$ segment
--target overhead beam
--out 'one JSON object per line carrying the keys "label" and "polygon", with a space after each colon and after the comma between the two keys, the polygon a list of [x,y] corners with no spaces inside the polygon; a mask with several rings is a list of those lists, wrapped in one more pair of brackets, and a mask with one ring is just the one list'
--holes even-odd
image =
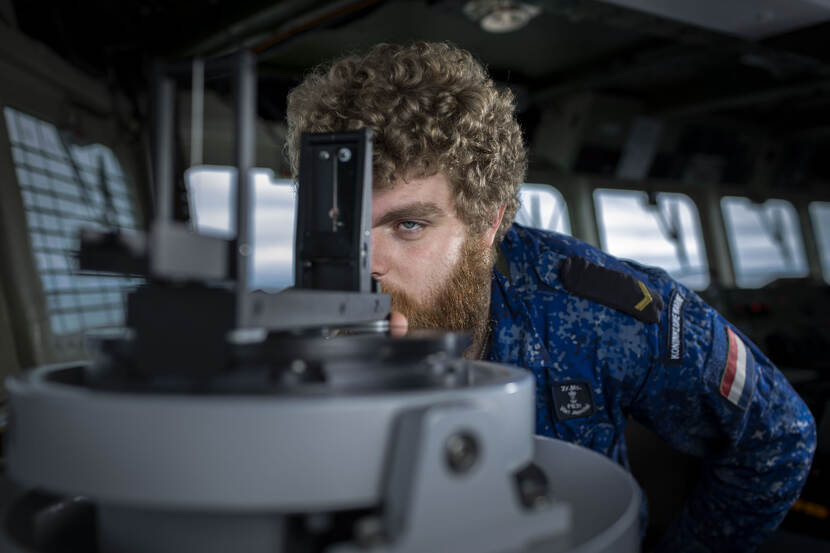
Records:
{"label": "overhead beam", "polygon": [[185,56],[209,55],[247,47],[258,54],[266,53],[275,46],[300,34],[335,22],[382,3],[387,0],[329,0],[325,2],[315,2],[307,0],[291,0],[283,2],[278,2],[267,8],[230,25],[220,32],[187,48],[184,53]]}
{"label": "overhead beam", "polygon": [[264,29],[287,20],[314,8],[315,4],[314,0],[285,0],[279,2],[275,2],[268,7],[232,23],[224,25],[221,29],[210,36],[192,43],[184,47],[181,53],[183,57],[188,57],[212,55],[226,49],[231,45],[239,45],[252,34],[260,32]]}
{"label": "overhead beam", "polygon": [[822,95],[830,97],[830,79],[822,79],[807,83],[736,94],[673,106],[668,106],[656,111],[655,115],[662,118],[669,118],[684,117],[736,108],[740,108],[780,101],[794,97],[814,95]]}

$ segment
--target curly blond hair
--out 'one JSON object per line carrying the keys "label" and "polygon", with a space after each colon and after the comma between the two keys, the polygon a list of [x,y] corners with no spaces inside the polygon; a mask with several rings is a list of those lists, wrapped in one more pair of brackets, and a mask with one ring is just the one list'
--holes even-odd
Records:
{"label": "curly blond hair", "polygon": [[287,146],[292,172],[296,179],[299,166],[300,133],[305,132],[335,132],[369,127],[374,133],[373,156],[374,187],[382,189],[393,185],[397,178],[420,178],[443,172],[450,182],[459,218],[476,234],[487,228],[502,205],[506,206],[504,217],[496,235],[496,243],[502,239],[518,210],[518,190],[526,171],[526,154],[519,126],[514,113],[513,95],[509,89],[498,90],[484,68],[466,51],[447,43],[418,42],[411,45],[378,44],[361,55],[349,55],[314,69],[288,96],[288,125]]}

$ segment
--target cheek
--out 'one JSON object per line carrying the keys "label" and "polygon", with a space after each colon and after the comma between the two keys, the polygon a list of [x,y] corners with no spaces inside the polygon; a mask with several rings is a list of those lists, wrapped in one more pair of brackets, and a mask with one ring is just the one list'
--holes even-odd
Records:
{"label": "cheek", "polygon": [[464,240],[463,235],[446,237],[442,240],[422,241],[400,244],[395,282],[391,282],[401,289],[414,299],[423,301],[429,295],[430,291],[442,285],[449,276],[460,258]]}

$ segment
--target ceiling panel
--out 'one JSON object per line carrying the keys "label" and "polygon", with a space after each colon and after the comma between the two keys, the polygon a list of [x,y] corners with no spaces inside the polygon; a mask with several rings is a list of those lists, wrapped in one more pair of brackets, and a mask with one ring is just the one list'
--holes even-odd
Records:
{"label": "ceiling panel", "polygon": [[824,22],[830,20],[830,0],[698,0],[685,2],[658,0],[604,0],[609,3],[649,13],[674,20],[751,39],[760,39]]}
{"label": "ceiling panel", "polygon": [[337,28],[320,30],[294,39],[268,53],[268,64],[285,69],[302,69],[354,50],[360,50],[379,42],[411,42],[417,40],[448,40],[470,51],[486,63],[494,72],[511,72],[511,80],[537,79],[566,68],[588,62],[634,44],[643,38],[633,31],[611,28],[593,22],[573,22],[553,14],[543,13],[520,31],[501,34],[488,33],[462,14],[460,10],[438,9],[421,0],[401,0],[388,3],[364,17]]}

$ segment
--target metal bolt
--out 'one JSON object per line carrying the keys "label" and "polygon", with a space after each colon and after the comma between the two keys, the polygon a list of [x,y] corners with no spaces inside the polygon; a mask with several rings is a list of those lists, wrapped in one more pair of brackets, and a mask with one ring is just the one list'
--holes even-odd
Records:
{"label": "metal bolt", "polygon": [[326,150],[321,150],[319,153],[319,158],[324,161],[330,159],[330,153]]}
{"label": "metal bolt", "polygon": [[441,375],[445,373],[447,357],[445,352],[441,351],[429,355],[424,359],[431,372],[436,375]]}
{"label": "metal bolt", "polygon": [[352,157],[352,151],[347,148],[343,147],[338,150],[338,158],[340,162],[344,163],[349,161]]}
{"label": "metal bolt", "polygon": [[252,249],[250,245],[246,244],[241,244],[239,247],[239,253],[243,256],[247,256],[251,255],[252,251]]}
{"label": "metal bolt", "polygon": [[381,545],[384,541],[384,532],[383,525],[379,517],[373,516],[367,516],[360,519],[354,525],[355,541],[364,548],[369,548]]}
{"label": "metal bolt", "polygon": [[291,362],[290,367],[291,371],[296,374],[300,375],[305,373],[307,366],[306,362],[300,359],[296,359]]}
{"label": "metal bolt", "polygon": [[546,474],[536,465],[530,464],[515,474],[516,483],[520,502],[525,508],[532,510],[541,510],[549,507],[552,502],[550,495],[549,485]]}
{"label": "metal bolt", "polygon": [[452,473],[461,474],[468,472],[475,464],[479,455],[479,447],[478,442],[474,435],[467,431],[462,431],[454,434],[449,437],[445,444],[445,456],[447,464]]}

